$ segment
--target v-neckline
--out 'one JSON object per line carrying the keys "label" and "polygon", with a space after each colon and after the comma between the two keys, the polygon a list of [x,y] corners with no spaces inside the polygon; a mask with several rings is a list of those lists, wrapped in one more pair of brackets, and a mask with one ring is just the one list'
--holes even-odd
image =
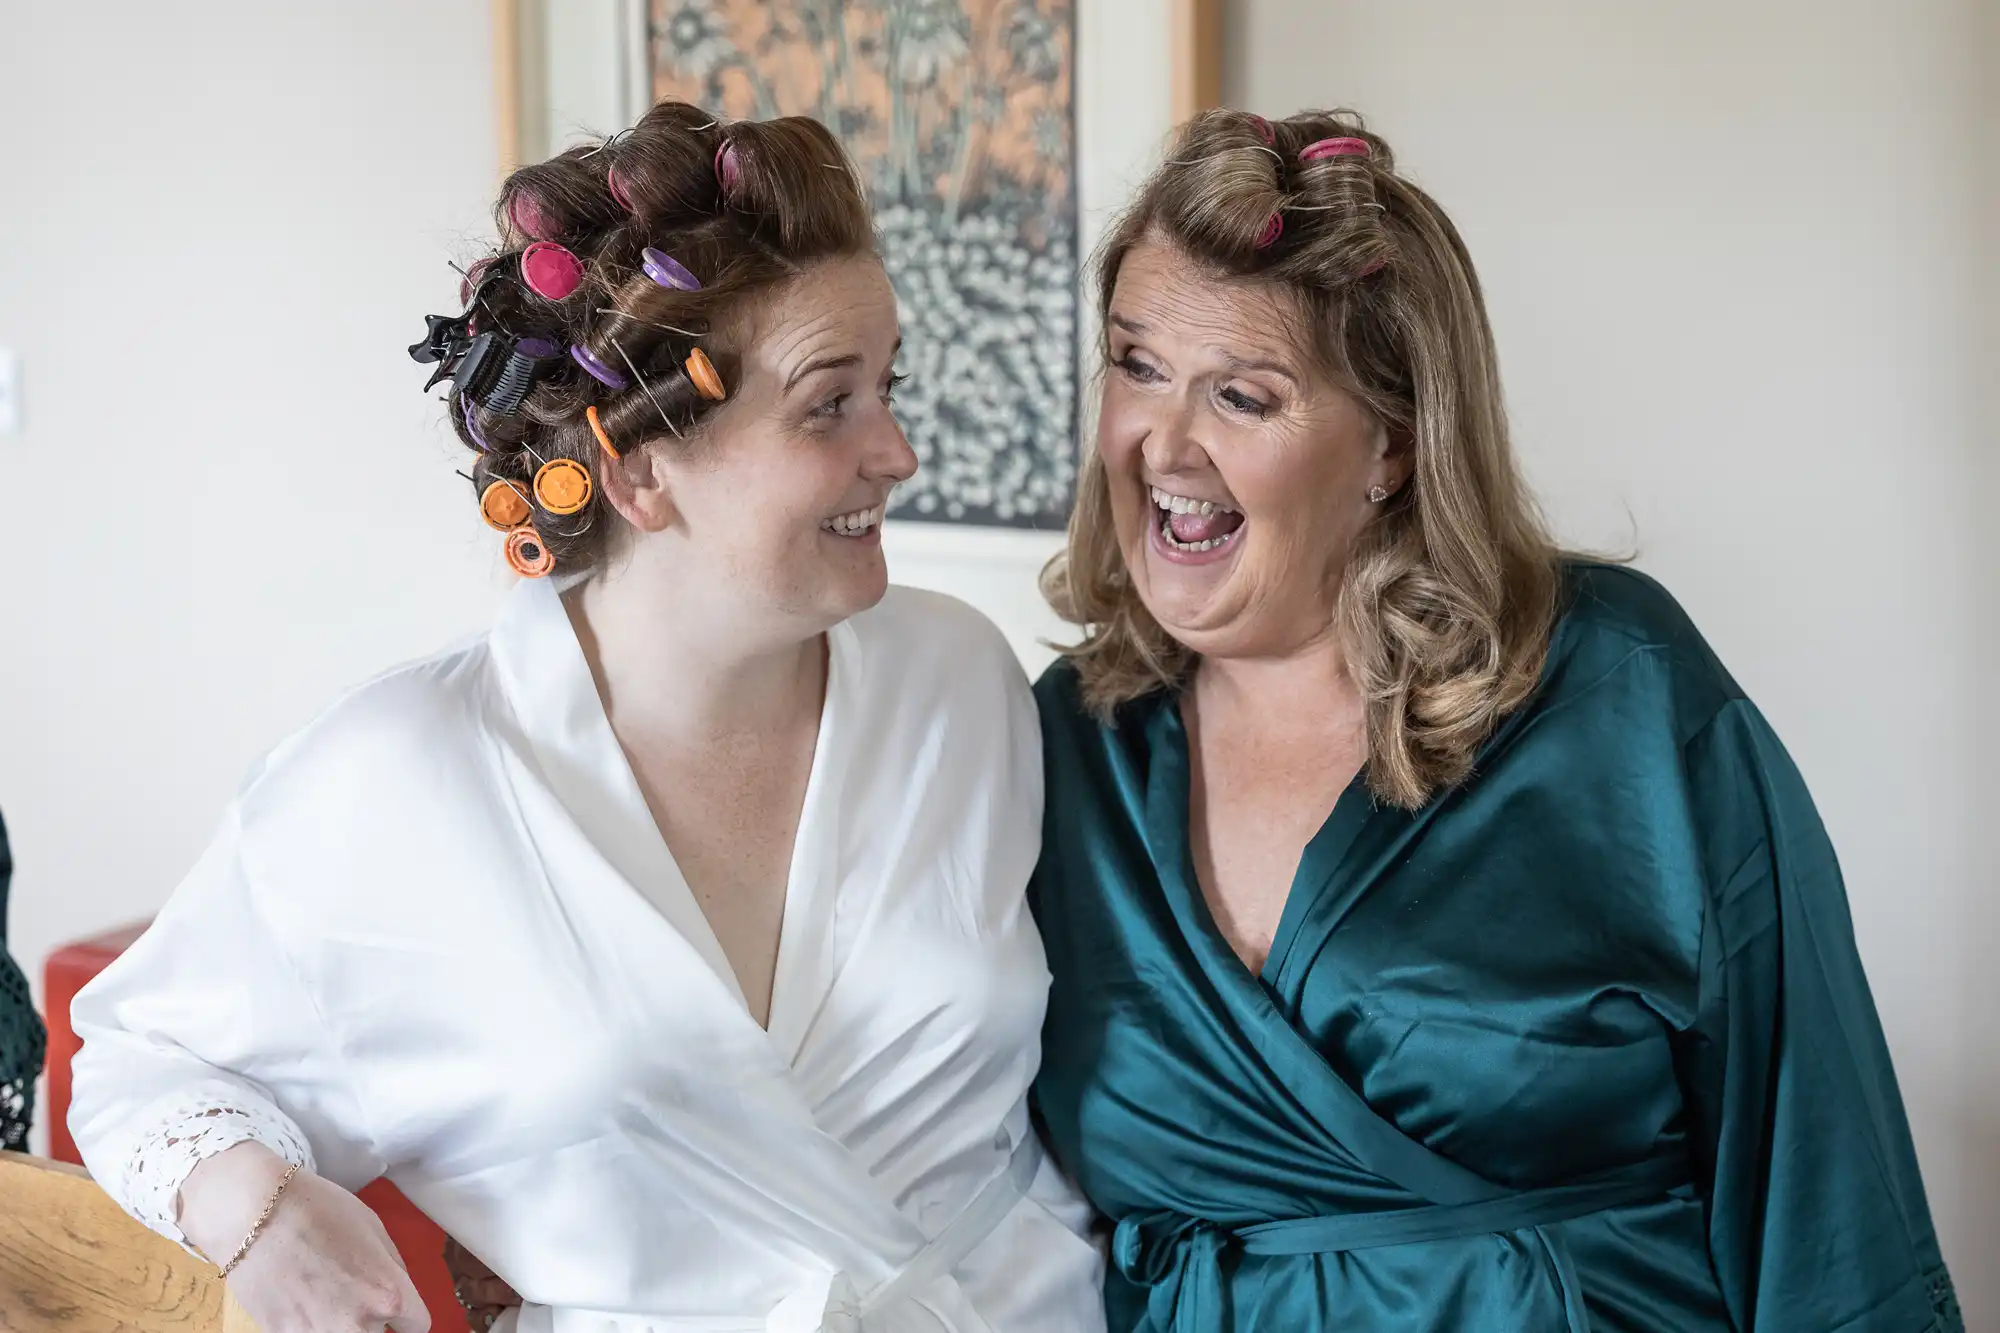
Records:
{"label": "v-neckline", "polygon": [[1170,696],[1147,725],[1148,756],[1144,822],[1157,876],[1174,922],[1204,980],[1215,987],[1225,1009],[1236,1014],[1252,1044],[1266,1055],[1275,1074],[1358,1164],[1431,1203],[1479,1202],[1504,1192],[1502,1188],[1437,1153],[1376,1112],[1295,1024],[1294,1008],[1278,990],[1303,927],[1351,861],[1359,840],[1377,813],[1361,770],[1336,800],[1333,810],[1303,851],[1265,967],[1253,973],[1229,944],[1210,912],[1193,869],[1190,829],[1191,764],[1185,729]]}
{"label": "v-neckline", "polygon": [[[493,644],[514,684],[514,707],[541,761],[544,778],[621,882],[611,893],[681,939],[696,954],[744,1023],[788,1066],[794,1066],[837,970],[832,926],[839,881],[839,812],[830,785],[856,695],[861,656],[852,626],[844,621],[826,632],[827,675],[814,752],[788,866],[767,1021],[759,1025],[718,937],[667,844],[608,717],[589,664],[558,590],[535,583],[518,588],[495,629]],[[651,882],[664,888],[657,898],[640,887]],[[643,985],[643,971],[629,983]]]}
{"label": "v-neckline", "polygon": [[1160,876],[1175,899],[1185,932],[1204,954],[1205,970],[1228,972],[1258,984],[1267,994],[1275,994],[1291,949],[1316,900],[1339,869],[1374,809],[1363,764],[1336,798],[1334,806],[1302,850],[1288,887],[1274,935],[1261,967],[1253,970],[1229,942],[1206,898],[1192,855],[1192,748],[1176,695],[1164,696],[1150,726],[1151,775],[1148,803],[1156,806],[1149,821],[1157,838],[1164,831],[1171,841],[1160,849],[1174,870]]}
{"label": "v-neckline", "polygon": [[832,897],[837,886],[835,859],[831,854],[836,816],[825,796],[829,759],[842,715],[839,694],[846,672],[842,624],[824,634],[825,680],[813,751],[785,877],[785,891],[765,1019],[759,1023],[731,961],[647,802],[606,714],[604,725],[622,760],[641,811],[656,835],[669,877],[669,888],[691,905],[702,930],[695,944],[736,1001],[748,1021],[766,1033],[789,1063],[794,1062],[816,1004],[794,1003],[799,992],[824,975],[830,962]]}

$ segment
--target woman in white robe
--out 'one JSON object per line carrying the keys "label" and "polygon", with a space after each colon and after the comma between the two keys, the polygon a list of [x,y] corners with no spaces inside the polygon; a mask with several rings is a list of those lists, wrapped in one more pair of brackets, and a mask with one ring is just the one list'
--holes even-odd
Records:
{"label": "woman in white robe", "polygon": [[[1023,896],[1038,851],[1042,778],[1033,701],[1005,642],[976,612],[933,594],[886,588],[878,536],[884,498],[916,464],[889,411],[896,310],[837,146],[809,121],[719,126],[696,109],[663,104],[612,145],[517,172],[501,202],[505,252],[468,284],[474,310],[509,337],[556,333],[583,353],[541,362],[523,410],[461,373],[452,418],[479,456],[477,479],[533,491],[528,568],[545,547],[569,578],[524,581],[481,640],[392,672],[350,694],[265,759],[230,808],[213,844],[140,942],[80,995],[72,1129],[94,1175],[142,1221],[222,1262],[250,1238],[229,1283],[266,1332],[426,1326],[421,1308],[351,1190],[384,1175],[525,1297],[521,1328],[661,1333],[734,1330],[995,1333],[1101,1328],[1099,1251],[1080,1234],[1088,1213],[1041,1153],[1026,1110],[1049,974]],[[582,462],[596,483],[577,514],[551,511],[532,477],[552,457]],[[575,293],[536,290],[532,240],[558,238],[584,274]],[[464,371],[471,330],[432,324],[441,369]],[[727,394],[704,396],[696,344]]]}

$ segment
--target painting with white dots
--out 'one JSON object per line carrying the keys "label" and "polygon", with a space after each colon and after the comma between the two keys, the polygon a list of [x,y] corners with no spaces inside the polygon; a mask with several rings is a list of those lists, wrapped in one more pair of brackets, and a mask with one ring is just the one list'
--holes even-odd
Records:
{"label": "painting with white dots", "polygon": [[916,477],[898,488],[890,510],[899,518],[1018,528],[1060,529],[1068,516],[1075,483],[1078,398],[1078,215],[1074,139],[1073,0],[652,0],[647,37],[653,96],[696,102],[737,118],[810,115],[829,125],[847,146],[869,187],[888,272],[898,294],[904,339],[897,411],[922,465]]}

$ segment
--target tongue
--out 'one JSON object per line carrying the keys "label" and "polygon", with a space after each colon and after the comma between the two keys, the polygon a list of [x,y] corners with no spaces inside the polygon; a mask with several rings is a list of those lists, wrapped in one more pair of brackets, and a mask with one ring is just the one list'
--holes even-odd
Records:
{"label": "tongue", "polygon": [[1243,521],[1242,514],[1217,510],[1209,514],[1172,514],[1169,520],[1170,529],[1176,540],[1184,544],[1191,544],[1222,537],[1240,527]]}

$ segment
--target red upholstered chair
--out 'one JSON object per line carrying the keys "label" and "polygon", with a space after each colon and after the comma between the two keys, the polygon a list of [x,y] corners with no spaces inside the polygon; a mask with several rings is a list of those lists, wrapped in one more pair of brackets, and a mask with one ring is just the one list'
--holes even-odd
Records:
{"label": "red upholstered chair", "polygon": [[[59,948],[49,956],[44,970],[49,1037],[48,1074],[51,1157],[80,1165],[80,1158],[65,1123],[71,1096],[71,1062],[80,1045],[70,1026],[70,1005],[77,991],[142,934],[144,923],[121,928]],[[435,1333],[468,1333],[466,1317],[456,1301],[442,1255],[445,1234],[386,1180],[378,1180],[361,1191],[360,1197],[378,1214],[400,1253],[430,1313]]]}

